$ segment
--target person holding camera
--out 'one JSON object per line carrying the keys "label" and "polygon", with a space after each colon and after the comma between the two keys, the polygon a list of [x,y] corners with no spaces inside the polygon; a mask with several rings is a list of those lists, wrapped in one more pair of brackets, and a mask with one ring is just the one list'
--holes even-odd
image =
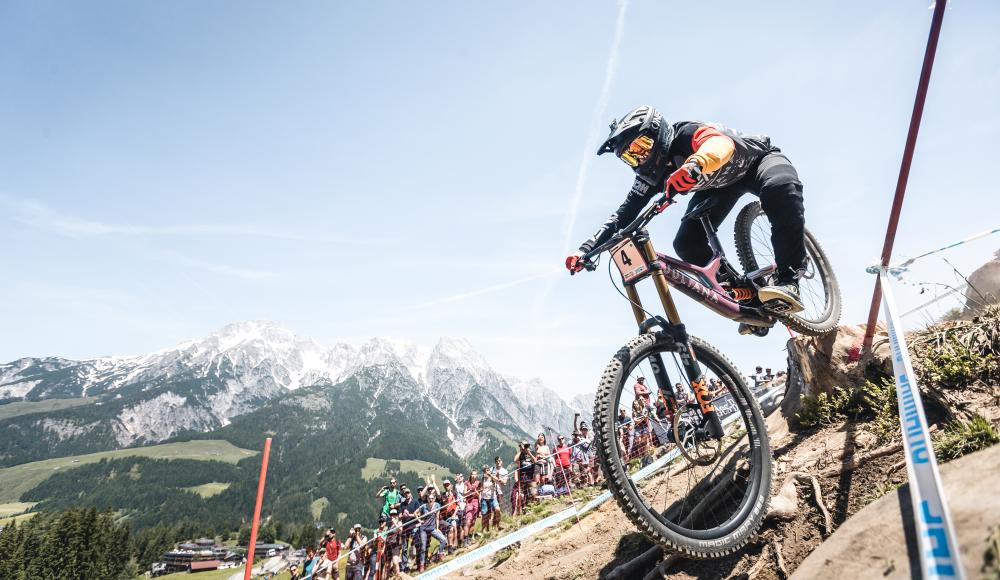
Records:
{"label": "person holding camera", "polygon": [[401,495],[397,487],[397,481],[393,476],[387,486],[383,486],[375,496],[384,499],[384,503],[381,511],[381,515],[387,518],[391,509],[398,509],[401,497]]}

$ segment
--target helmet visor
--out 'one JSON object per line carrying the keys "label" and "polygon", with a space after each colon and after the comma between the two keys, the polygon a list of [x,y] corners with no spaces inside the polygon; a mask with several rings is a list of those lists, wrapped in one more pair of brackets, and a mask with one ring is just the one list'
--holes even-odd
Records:
{"label": "helmet visor", "polygon": [[626,147],[622,151],[619,156],[625,163],[634,168],[646,162],[651,155],[654,143],[653,139],[647,135],[643,135],[636,138]]}

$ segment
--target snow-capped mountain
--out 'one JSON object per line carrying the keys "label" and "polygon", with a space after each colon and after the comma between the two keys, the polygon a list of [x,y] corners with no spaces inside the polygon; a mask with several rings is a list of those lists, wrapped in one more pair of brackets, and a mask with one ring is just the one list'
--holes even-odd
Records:
{"label": "snow-capped mountain", "polygon": [[53,445],[75,449],[91,439],[95,449],[158,442],[186,431],[208,431],[227,425],[232,419],[305,387],[328,385],[333,388],[350,378],[357,378],[373,405],[382,398],[395,399],[397,410],[405,410],[407,402],[420,401],[441,412],[450,423],[446,430],[453,451],[468,458],[491,439],[484,424],[505,426],[505,436],[551,430],[570,433],[574,414],[578,409],[589,420],[590,407],[577,409],[536,380],[522,381],[502,376],[464,339],[443,338],[431,348],[387,338],[375,338],[359,345],[339,343],[329,348],[273,323],[256,321],[231,324],[208,336],[145,355],[76,361],[59,358],[25,358],[0,366],[0,402],[25,399],[95,397],[103,408],[84,407],[0,422],[0,434],[8,433],[9,446],[0,445],[0,459],[15,460],[17,439],[27,443],[29,437],[49,439]]}

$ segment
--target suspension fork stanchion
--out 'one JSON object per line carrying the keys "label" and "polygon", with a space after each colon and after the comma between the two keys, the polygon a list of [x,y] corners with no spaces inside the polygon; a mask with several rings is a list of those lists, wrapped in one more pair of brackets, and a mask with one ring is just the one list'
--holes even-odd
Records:
{"label": "suspension fork stanchion", "polygon": [[724,430],[721,421],[715,409],[702,372],[698,364],[686,331],[670,292],[670,288],[658,257],[646,231],[642,230],[636,240],[641,246],[652,272],[652,277],[665,312],[671,325],[675,340],[685,346],[680,353],[685,372],[703,415],[707,420],[710,436],[721,440]]}
{"label": "suspension fork stanchion", "polygon": [[[648,357],[657,386],[661,392],[669,394],[672,400],[676,401],[676,393],[673,392],[669,376],[661,354],[657,353]],[[634,284],[625,284],[625,290],[631,304],[632,310],[637,323],[641,327],[645,319],[646,314],[642,307],[641,300]]]}

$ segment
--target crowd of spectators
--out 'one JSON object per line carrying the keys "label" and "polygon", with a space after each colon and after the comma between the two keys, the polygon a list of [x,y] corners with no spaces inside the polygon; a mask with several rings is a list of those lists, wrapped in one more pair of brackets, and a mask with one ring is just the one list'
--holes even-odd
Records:
{"label": "crowd of spectators", "polygon": [[[332,528],[326,531],[318,549],[308,546],[305,563],[293,573],[293,580],[339,579],[338,561],[346,550],[346,580],[382,580],[397,576],[402,572],[423,572],[429,563],[439,562],[491,530],[502,530],[501,518],[504,508],[513,516],[521,516],[530,505],[572,493],[574,488],[598,485],[602,482],[592,435],[588,424],[576,414],[570,441],[562,434],[555,435],[555,445],[551,446],[545,433],[539,433],[533,444],[526,440],[519,442],[509,471],[500,456],[495,457],[493,463],[443,481],[439,485],[432,475],[414,490],[392,478],[376,494],[379,504],[378,527],[369,539],[359,523],[352,527],[347,540],[342,543]],[[629,410],[623,404],[616,419],[619,453],[627,461],[639,459],[644,466],[651,461],[655,450],[672,440],[672,425],[675,414],[697,406],[693,391],[679,383],[674,386],[680,400],[670,403],[659,393],[655,396],[642,376],[632,386],[633,399]],[[706,387],[723,414],[729,413],[726,397],[731,398],[724,384],[717,379],[710,379]],[[751,377],[755,392],[765,391],[782,372],[775,375],[758,367]]]}

